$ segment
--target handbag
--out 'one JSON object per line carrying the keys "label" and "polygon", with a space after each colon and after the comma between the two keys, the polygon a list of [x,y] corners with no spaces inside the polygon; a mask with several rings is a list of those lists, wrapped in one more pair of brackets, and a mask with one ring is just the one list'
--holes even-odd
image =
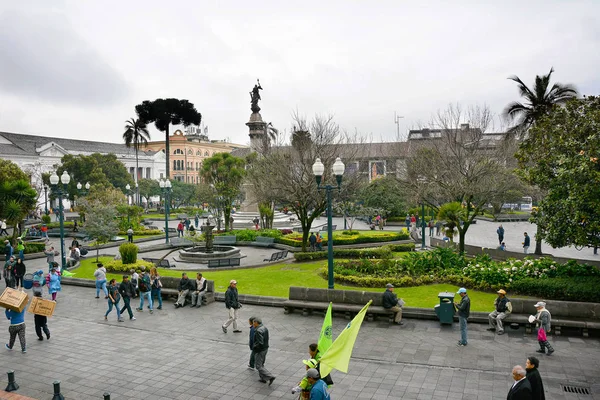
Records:
{"label": "handbag", "polygon": [[538,336],[537,334],[538,341],[547,341],[547,336],[545,331],[544,328],[540,327],[538,331]]}

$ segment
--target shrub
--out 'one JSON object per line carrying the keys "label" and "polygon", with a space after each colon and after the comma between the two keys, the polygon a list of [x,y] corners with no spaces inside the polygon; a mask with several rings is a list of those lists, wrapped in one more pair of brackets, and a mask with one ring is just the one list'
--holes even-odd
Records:
{"label": "shrub", "polygon": [[[365,243],[376,243],[408,239],[409,235],[406,231],[397,232],[389,231],[382,234],[373,235],[369,232],[350,231],[353,233],[347,233],[348,231],[343,231],[339,232],[334,232],[333,245],[345,245]],[[276,237],[276,242],[294,247],[301,247],[302,243],[302,233],[295,232],[284,237]],[[327,243],[327,237],[325,236],[322,243],[324,247]]]}
{"label": "shrub", "polygon": [[588,302],[600,302],[600,291],[597,290],[600,285],[600,278],[596,277],[592,278],[588,277],[578,277],[574,278],[564,278],[544,279],[526,278],[516,282],[511,285],[511,291],[515,293],[546,299]]}
{"label": "shrub", "polygon": [[[137,236],[143,236],[160,235],[164,233],[164,232],[158,229],[142,229],[140,230],[134,230],[134,235]],[[127,235],[126,229],[125,231],[119,231],[119,233],[118,234],[122,236]]]}
{"label": "shrub", "polygon": [[[365,258],[376,259],[391,258],[391,250],[386,246],[378,248],[356,249],[333,249],[333,257],[346,258]],[[328,257],[328,251],[318,251],[316,252],[298,252],[294,253],[294,256],[297,261],[306,261],[311,260],[324,259]]]}
{"label": "shrub", "polygon": [[43,243],[35,243],[25,242],[24,244],[25,248],[24,253],[27,254],[43,252],[45,249],[45,244]]}
{"label": "shrub", "polygon": [[44,215],[46,214],[42,215],[41,219],[44,224],[49,224],[51,221],[51,217],[48,215]]}
{"label": "shrub", "polygon": [[123,264],[122,260],[112,260],[104,264],[105,269],[106,268],[108,272],[116,273],[129,274],[131,269],[140,270],[144,271],[149,269],[155,265],[150,262],[142,260],[138,260],[133,263],[129,264]]}
{"label": "shrub", "polygon": [[414,251],[415,249],[415,244],[413,243],[405,243],[403,244],[393,244],[385,245],[393,252],[407,252]]}
{"label": "shrub", "polygon": [[119,246],[119,251],[123,264],[132,264],[136,262],[137,258],[138,248],[136,244],[130,243],[124,243]]}

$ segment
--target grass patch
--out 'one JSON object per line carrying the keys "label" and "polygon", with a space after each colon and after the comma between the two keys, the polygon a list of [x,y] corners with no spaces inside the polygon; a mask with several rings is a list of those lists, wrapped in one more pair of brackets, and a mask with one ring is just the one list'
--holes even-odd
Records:
{"label": "grass patch", "polygon": [[[257,268],[221,271],[210,271],[202,270],[204,277],[215,281],[215,290],[224,293],[231,279],[237,279],[239,292],[243,294],[284,297],[288,297],[290,286],[302,286],[320,288],[327,288],[327,281],[319,276],[318,272],[327,266],[326,261],[317,261],[309,263],[277,264]],[[398,296],[404,299],[408,307],[415,307],[432,308],[439,303],[438,292],[456,292],[458,288],[450,284],[435,284],[416,287],[408,287],[395,289]],[[472,311],[491,311],[496,294],[477,291],[469,291]],[[95,256],[82,261],[81,265],[74,273],[77,278],[93,279],[93,273],[96,268]],[[337,289],[349,290],[382,291],[385,288],[360,288],[335,284]],[[160,268],[159,272],[162,276],[181,277],[181,271]],[[109,273],[107,276],[109,280],[115,277],[120,283],[122,275]],[[101,262],[109,262],[112,257],[100,257]],[[193,275],[193,270],[187,273]],[[455,301],[459,300],[458,294]]]}

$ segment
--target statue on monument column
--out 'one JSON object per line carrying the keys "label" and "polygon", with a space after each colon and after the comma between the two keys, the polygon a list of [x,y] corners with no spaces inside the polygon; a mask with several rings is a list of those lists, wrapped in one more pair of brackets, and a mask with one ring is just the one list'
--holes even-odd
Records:
{"label": "statue on monument column", "polygon": [[251,99],[251,109],[253,113],[258,113],[261,109],[258,105],[258,101],[262,99],[260,95],[259,90],[263,90],[258,79],[257,80],[257,84],[254,85],[254,87],[251,92],[249,92]]}

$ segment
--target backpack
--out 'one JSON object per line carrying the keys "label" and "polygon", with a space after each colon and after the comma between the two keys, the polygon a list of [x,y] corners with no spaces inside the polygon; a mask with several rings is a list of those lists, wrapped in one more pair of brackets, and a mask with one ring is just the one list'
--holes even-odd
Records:
{"label": "backpack", "polygon": [[138,287],[141,293],[142,292],[147,292],[151,290],[148,287],[148,282],[146,281],[146,277],[144,277],[140,279],[138,283]]}

